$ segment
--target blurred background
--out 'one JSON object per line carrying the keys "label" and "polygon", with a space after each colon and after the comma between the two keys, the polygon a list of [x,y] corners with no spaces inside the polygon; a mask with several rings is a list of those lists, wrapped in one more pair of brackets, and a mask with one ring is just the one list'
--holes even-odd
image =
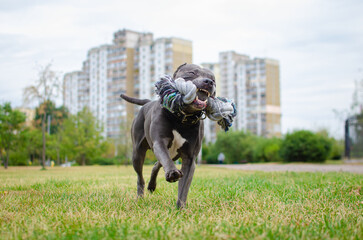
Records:
{"label": "blurred background", "polygon": [[[343,158],[344,143],[360,158],[362,149],[350,145],[360,146],[362,105],[363,104],[363,3],[357,0],[337,1],[284,1],[212,1],[106,1],[14,1],[0,1],[0,102],[2,109],[0,151],[3,162],[9,161],[11,165],[39,164],[46,159],[49,165],[52,159],[56,164],[74,161],[79,164],[127,162],[130,156],[131,147],[129,131],[132,120],[139,108],[124,103],[119,98],[120,93],[142,98],[153,98],[153,83],[163,74],[172,74],[179,65],[185,62],[198,64],[213,70],[217,79],[218,95],[232,99],[237,104],[238,114],[231,132],[222,136],[214,122],[206,122],[206,132],[203,158],[205,162],[216,162],[218,153],[225,145],[226,159],[231,163],[266,161],[322,161],[333,158]],[[297,139],[311,139],[312,146],[318,146],[317,155],[300,158],[304,153],[291,156],[286,152],[288,139],[295,134]],[[228,154],[230,142],[237,143],[236,152]],[[12,113],[15,109],[27,115],[23,116]],[[248,152],[237,152],[243,147]],[[150,153],[147,158],[152,162],[153,158]]]}

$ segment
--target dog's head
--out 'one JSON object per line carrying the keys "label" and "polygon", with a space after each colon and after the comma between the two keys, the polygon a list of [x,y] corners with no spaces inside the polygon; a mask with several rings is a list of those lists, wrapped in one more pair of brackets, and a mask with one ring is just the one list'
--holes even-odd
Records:
{"label": "dog's head", "polygon": [[197,94],[195,99],[192,103],[187,106],[186,111],[190,113],[201,111],[206,107],[209,97],[215,97],[216,85],[214,74],[210,70],[205,68],[201,68],[200,66],[193,64],[186,64],[186,63],[178,67],[173,76],[173,79],[182,78],[186,81],[191,81],[196,87],[198,89]]}

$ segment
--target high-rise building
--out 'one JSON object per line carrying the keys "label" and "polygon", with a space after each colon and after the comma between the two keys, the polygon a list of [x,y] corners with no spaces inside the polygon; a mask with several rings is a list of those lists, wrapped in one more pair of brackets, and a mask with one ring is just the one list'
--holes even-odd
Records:
{"label": "high-rise building", "polygon": [[78,96],[79,88],[79,84],[80,76],[84,73],[80,71],[75,71],[73,72],[67,73],[64,75],[63,82],[63,100],[64,106],[66,106],[71,114],[76,114],[79,110],[79,106],[78,108],[79,102]]}
{"label": "high-rise building", "polygon": [[155,98],[154,89],[154,84],[161,76],[166,74],[172,76],[177,67],[184,63],[192,63],[192,41],[176,38],[160,38],[152,42],[148,39],[140,46],[139,51],[140,92],[140,98]]}
{"label": "high-rise building", "polygon": [[124,29],[114,33],[113,45],[103,45],[89,50],[86,61],[84,61],[82,71],[78,71],[65,74],[64,79],[64,96],[63,94],[64,105],[74,114],[79,111],[85,106],[89,107],[102,125],[104,130],[103,135],[112,138],[119,138],[125,135],[126,130],[128,132],[132,119],[140,107],[121,100],[119,95],[125,92],[128,96],[140,98],[155,98],[154,93],[154,84],[162,74],[167,74],[171,75],[180,64],[187,62],[192,63],[192,45],[191,41],[175,38],[161,38],[154,41],[152,33],[143,33]]}
{"label": "high-rise building", "polygon": [[71,114],[75,114],[87,106],[97,119],[99,124],[103,129],[102,135],[106,138],[107,132],[107,66],[107,57],[109,49],[109,45],[104,45],[99,47],[90,49],[88,52],[87,59],[83,64],[83,70],[66,73],[63,80],[63,98],[64,106],[66,106]]}
{"label": "high-rise building", "polygon": [[[214,142],[216,140],[218,131],[220,130],[220,128],[217,123],[218,122],[213,121],[208,118],[207,117],[204,121],[204,138],[206,143]],[[219,63],[202,63],[201,66],[210,70],[214,73],[215,78],[216,82],[216,96],[223,96],[219,93],[221,92],[220,75],[220,70]]]}
{"label": "high-rise building", "polygon": [[131,97],[139,97],[139,90],[140,86],[138,70],[138,47],[142,41],[143,38],[152,38],[152,33],[141,33],[124,29],[114,33],[113,43],[110,49],[108,57],[108,73],[107,96],[107,136],[111,138],[120,138],[124,131],[120,128],[127,128],[130,123],[132,118],[137,110],[137,106],[125,102],[120,99],[120,94],[125,93]]}
{"label": "high-rise building", "polygon": [[234,123],[235,129],[242,130],[247,130],[257,135],[269,137],[276,136],[281,136],[281,121],[280,98],[279,67],[278,61],[273,59],[261,58],[250,59],[248,56],[236,53],[232,51],[222,52],[219,55],[221,96],[229,98],[235,101],[237,108],[237,116]]}

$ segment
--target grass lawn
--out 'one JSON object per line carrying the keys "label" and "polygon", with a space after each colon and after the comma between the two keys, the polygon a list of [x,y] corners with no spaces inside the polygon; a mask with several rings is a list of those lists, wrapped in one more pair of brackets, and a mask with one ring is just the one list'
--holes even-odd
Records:
{"label": "grass lawn", "polygon": [[[106,239],[111,238],[128,239],[247,239],[363,239],[363,175],[344,173],[247,172],[207,167],[198,167],[189,193],[187,209],[177,210],[175,206],[177,194],[177,183],[166,183],[162,169],[159,176],[155,194],[146,193],[144,199],[136,200],[136,175],[132,167],[102,167],[89,167],[56,168],[40,171],[40,167],[11,168],[7,170],[0,169],[0,239],[14,238],[39,239]],[[145,167],[145,178],[149,179],[151,167]]]}

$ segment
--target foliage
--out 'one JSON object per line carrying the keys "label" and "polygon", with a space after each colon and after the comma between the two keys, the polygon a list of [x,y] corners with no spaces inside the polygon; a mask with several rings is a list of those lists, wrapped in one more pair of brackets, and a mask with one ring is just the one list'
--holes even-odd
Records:
{"label": "foliage", "polygon": [[50,100],[54,98],[59,94],[60,90],[60,85],[59,74],[52,70],[51,69],[51,64],[48,64],[44,67],[40,67],[38,74],[38,79],[36,80],[34,85],[29,86],[24,89],[23,95],[24,99],[23,100],[25,105],[36,100],[40,106],[42,106],[41,110],[41,115],[42,115],[41,119],[42,139],[43,144],[42,149],[42,165],[43,169],[45,168],[46,146],[45,128],[46,120],[46,111],[45,107]]}
{"label": "foliage", "polygon": [[328,157],[328,159],[334,160],[338,160],[342,159],[343,154],[344,150],[344,141],[342,140],[337,140],[333,138],[331,140],[332,146],[331,151]]}
{"label": "foliage", "polygon": [[302,130],[287,134],[282,144],[281,153],[285,161],[292,162],[322,162],[326,160],[330,153],[331,149],[331,142],[325,137],[318,134],[315,134],[310,131],[305,130]]}
{"label": "foliage", "polygon": [[248,132],[240,131],[230,131],[228,132],[219,132],[217,136],[217,140],[215,143],[215,149],[212,150],[215,155],[217,148],[219,153],[222,152],[224,153],[226,158],[225,161],[227,163],[242,163],[247,161],[249,162],[253,161],[253,146],[257,137]]}
{"label": "foliage", "polygon": [[209,143],[210,144],[203,144],[202,147],[202,157],[206,162],[208,164],[217,164],[218,162],[218,155],[220,152],[216,146],[217,145],[213,144]]}
{"label": "foliage", "polygon": [[63,132],[62,130],[63,138],[63,146],[69,150],[67,153],[70,158],[75,158],[78,164],[83,165],[90,164],[93,159],[100,157],[105,150],[107,145],[103,140],[101,135],[102,129],[98,124],[96,118],[92,114],[89,109],[85,107],[85,108],[74,116],[70,116],[69,118],[64,121]]}
{"label": "foliage", "polygon": [[26,118],[24,114],[17,110],[13,110],[10,103],[5,103],[2,105],[0,105],[0,156],[2,159],[2,150],[6,151],[6,157],[4,161],[4,167],[7,168],[9,162],[10,152],[11,150],[15,149],[16,145],[15,146],[16,139],[24,123]]}
{"label": "foliage", "polygon": [[[40,171],[36,168],[24,168],[10,169],[6,172],[0,169],[0,239],[183,239],[359,239],[363,239],[362,197],[363,175],[340,172],[315,173],[238,171],[202,166],[197,168],[190,190],[186,209],[180,210],[176,209],[177,184],[171,184],[165,181],[162,170],[159,174],[156,191],[152,194],[147,193],[146,188],[144,198],[135,200],[137,176],[129,166],[94,166],[90,167],[55,168],[50,171]],[[143,171],[147,179],[150,175],[152,166],[146,166]]]}
{"label": "foliage", "polygon": [[144,164],[148,164],[149,165],[153,164],[157,162],[157,160],[154,153],[153,154],[152,150],[148,150],[146,153],[145,160]]}
{"label": "foliage", "polygon": [[[56,134],[61,126],[63,122],[67,117],[68,113],[67,109],[63,106],[57,107],[56,106],[54,102],[50,100],[46,100],[46,101],[42,103],[36,108],[35,112],[34,125],[37,129],[41,129],[42,120],[43,114],[46,114],[47,118],[45,122],[45,126],[47,133],[48,131],[48,126],[49,128],[51,136],[52,135]],[[48,117],[50,120],[50,125],[49,127],[48,124]]]}
{"label": "foliage", "polygon": [[93,165],[117,165],[117,160],[118,162],[117,158],[108,158],[102,157],[99,157],[92,159],[90,164]]}
{"label": "foliage", "polygon": [[260,138],[256,138],[257,141],[253,150],[253,161],[256,162],[281,162],[282,158],[280,153],[280,149],[282,144],[282,140],[277,138],[269,138],[271,139],[261,137]]}

